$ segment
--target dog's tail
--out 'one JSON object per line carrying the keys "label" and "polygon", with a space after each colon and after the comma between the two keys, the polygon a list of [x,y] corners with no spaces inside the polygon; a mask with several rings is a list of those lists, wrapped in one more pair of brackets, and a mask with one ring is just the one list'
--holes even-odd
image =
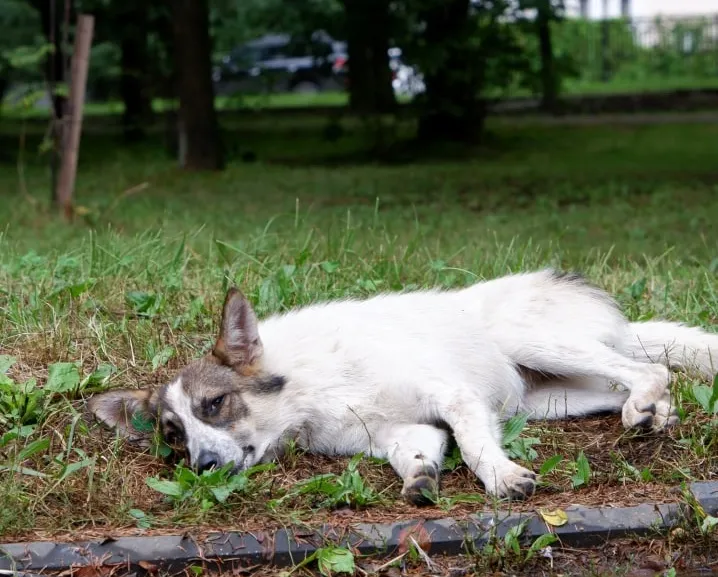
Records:
{"label": "dog's tail", "polygon": [[630,327],[631,333],[628,344],[628,353],[636,360],[648,362],[659,362],[667,366],[711,381],[718,372],[718,335],[701,329],[667,321],[631,322]]}

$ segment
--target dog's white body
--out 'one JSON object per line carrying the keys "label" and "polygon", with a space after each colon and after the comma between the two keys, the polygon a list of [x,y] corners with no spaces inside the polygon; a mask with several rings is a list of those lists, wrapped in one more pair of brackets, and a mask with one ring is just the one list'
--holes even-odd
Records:
{"label": "dog's white body", "polygon": [[[215,429],[192,415],[190,393],[181,375],[167,387],[164,399],[182,419],[190,455],[210,447],[223,463],[231,460],[246,465],[272,458],[290,437],[314,453],[351,455],[360,452],[388,459],[404,481],[405,492],[426,488],[425,477],[437,479],[450,429],[466,462],[493,494],[518,497],[533,492],[535,475],[507,458],[501,446],[500,417],[526,411],[535,419],[573,417],[604,411],[622,412],[624,426],[661,429],[677,421],[669,390],[670,374],[666,364],[710,378],[718,365],[718,335],[668,322],[629,323],[607,294],[574,276],[542,271],[505,277],[450,291],[436,290],[380,295],[361,302],[349,300],[318,304],[260,321],[256,329],[262,344],[261,367],[286,379],[283,389],[274,393],[242,393],[249,412],[240,425],[249,436],[256,458],[241,451],[225,430]],[[225,341],[238,343],[253,330],[250,323],[235,322],[236,334],[226,333]]]}

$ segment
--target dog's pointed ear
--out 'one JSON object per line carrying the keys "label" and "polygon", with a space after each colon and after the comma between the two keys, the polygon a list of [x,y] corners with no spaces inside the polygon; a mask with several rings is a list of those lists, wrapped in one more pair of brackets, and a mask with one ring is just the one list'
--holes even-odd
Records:
{"label": "dog's pointed ear", "polygon": [[148,389],[139,390],[115,390],[95,395],[88,401],[88,408],[95,418],[107,426],[116,430],[123,436],[133,441],[138,441],[148,439],[154,431],[157,414],[157,393]]}
{"label": "dog's pointed ear", "polygon": [[263,347],[258,330],[258,321],[255,313],[249,301],[237,288],[232,287],[228,291],[224,303],[219,336],[213,350],[213,355],[222,363],[239,371],[250,370],[262,359]]}

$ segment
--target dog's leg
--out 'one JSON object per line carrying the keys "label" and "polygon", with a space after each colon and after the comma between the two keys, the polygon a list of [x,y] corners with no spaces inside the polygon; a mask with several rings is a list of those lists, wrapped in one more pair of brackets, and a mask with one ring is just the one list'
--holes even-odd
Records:
{"label": "dog's leg", "polygon": [[624,356],[605,345],[597,341],[593,343],[563,343],[558,346],[549,344],[531,351],[530,364],[520,361],[531,369],[568,377],[599,377],[625,386],[629,391],[628,397],[622,408],[622,420],[625,428],[648,428],[659,431],[677,422],[678,418],[669,390],[671,380],[669,370],[661,364],[649,364],[635,361]]}
{"label": "dog's leg", "polygon": [[446,431],[430,425],[416,424],[403,424],[399,425],[388,426],[377,435],[377,442],[385,453],[391,465],[403,480],[402,494],[407,500],[416,505],[425,505],[430,503],[432,499],[425,497],[424,490],[436,498],[439,488],[439,476],[446,448],[448,436]]}
{"label": "dog's leg", "polygon": [[611,390],[609,380],[583,377],[574,379],[550,381],[538,385],[526,392],[524,399],[520,406],[507,408],[506,412],[507,416],[520,412],[528,413],[530,420],[543,420],[564,419],[591,415],[604,412],[615,413],[621,411],[629,395],[629,391],[617,390]]}
{"label": "dog's leg", "polygon": [[523,499],[534,493],[536,484],[536,475],[531,471],[511,461],[506,455],[502,447],[502,432],[497,414],[487,406],[483,400],[474,397],[465,390],[448,399],[438,400],[439,415],[451,427],[465,463],[483,483],[487,492],[500,498]]}

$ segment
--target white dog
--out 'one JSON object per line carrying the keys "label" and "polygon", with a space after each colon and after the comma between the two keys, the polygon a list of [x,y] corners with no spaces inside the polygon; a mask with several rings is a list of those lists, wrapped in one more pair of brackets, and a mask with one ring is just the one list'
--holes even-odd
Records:
{"label": "white dog", "polygon": [[678,421],[669,388],[671,367],[711,378],[718,363],[718,335],[670,322],[628,323],[609,295],[575,275],[546,270],[500,278],[457,290],[383,294],[363,301],[349,300],[313,305],[259,322],[248,300],[237,289],[230,289],[225,301],[220,333],[212,353],[186,366],[173,381],[156,390],[114,390],[91,398],[89,407],[99,420],[131,437],[141,436],[132,426],[132,416],[137,410],[155,419],[168,441],[185,450],[189,462],[200,471],[232,462],[240,470],[276,457],[290,438],[311,452],[338,455],[365,454],[387,459],[403,480],[403,493],[412,503],[421,504],[438,491],[440,469],[450,432],[455,438],[463,458],[491,495],[522,499],[535,491],[536,474],[510,460],[502,449],[500,419],[517,411],[528,412],[533,419],[575,417],[601,412],[621,412],[624,427],[660,431]]}

